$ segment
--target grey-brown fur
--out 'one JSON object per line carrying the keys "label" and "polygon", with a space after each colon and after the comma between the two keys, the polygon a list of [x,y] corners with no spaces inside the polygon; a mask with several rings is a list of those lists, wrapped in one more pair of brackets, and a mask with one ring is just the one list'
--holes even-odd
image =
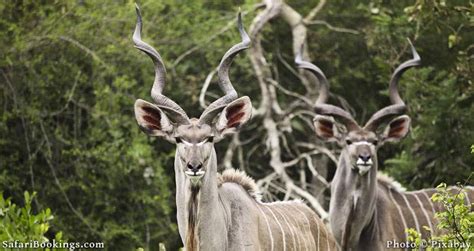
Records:
{"label": "grey-brown fur", "polygon": [[[199,120],[193,118],[189,120],[189,124],[173,126],[166,134],[165,138],[176,143],[175,167],[176,198],[178,231],[187,251],[205,250],[334,250],[337,246],[335,241],[317,215],[300,201],[268,203],[262,203],[258,198],[258,191],[254,181],[243,173],[232,170],[226,170],[221,176],[217,171],[217,162],[214,143],[223,137],[223,133],[218,130],[220,122],[225,131],[235,131],[224,118],[231,117],[235,114],[243,113],[238,122],[244,124],[250,117],[251,105],[247,96],[231,102],[218,116],[218,125],[199,124]],[[163,124],[172,124],[165,121],[168,117],[159,110],[155,113],[160,112],[161,122],[157,127]],[[141,106],[137,106],[138,116],[142,114]],[[150,115],[144,111],[145,116]]]}
{"label": "grey-brown fur", "polygon": [[[384,200],[390,199],[391,205],[384,208],[379,208],[379,210],[384,210],[389,207],[392,212],[396,210],[396,218],[402,219],[401,224],[404,220],[406,224],[403,228],[413,228],[422,234],[422,238],[427,239],[433,235],[434,237],[442,233],[438,230],[436,226],[439,222],[434,216],[436,212],[445,211],[446,209],[442,204],[431,200],[432,195],[438,191],[434,188],[430,188],[413,191],[408,191],[400,190],[395,183],[395,185],[384,181],[385,180],[378,179],[379,200],[386,199]],[[470,206],[474,199],[474,188],[467,185],[463,191],[456,187],[452,187],[447,189],[453,194],[463,193],[465,198],[465,204]],[[406,239],[407,235],[400,231],[397,231],[399,239]],[[431,231],[426,231],[425,227],[431,229]]]}
{"label": "grey-brown fur", "polygon": [[252,110],[251,100],[247,97],[239,98],[228,76],[229,68],[233,59],[237,54],[250,46],[250,40],[243,27],[240,12],[237,20],[241,41],[230,48],[224,55],[218,68],[219,86],[225,94],[209,105],[199,118],[189,118],[181,107],[162,93],[165,82],[165,68],[160,55],[155,49],[141,39],[142,20],[140,10],[136,5],[137,22],[133,38],[135,47],[147,54],[153,61],[155,68],[155,79],[151,93],[155,103],[139,99],[135,103],[134,109],[136,119],[141,129],[150,136],[160,137],[176,145],[175,168],[177,216],[179,233],[186,250],[220,251],[226,250],[329,250],[336,247],[336,244],[314,212],[301,202],[292,202],[265,204],[256,199],[257,191],[253,180],[239,172],[228,171],[219,177],[217,171],[217,162],[214,144],[230,134],[234,133],[250,119]]}
{"label": "grey-brown fur", "polygon": [[[301,51],[295,58],[295,62],[300,68],[308,70],[313,73],[320,83],[320,92],[314,107],[317,114],[313,120],[316,134],[323,140],[337,142],[342,148],[334,178],[331,184],[330,223],[333,234],[343,250],[382,250],[396,247],[389,245],[389,241],[408,242],[406,228],[413,228],[422,233],[422,238],[426,238],[431,234],[436,235],[435,225],[433,217],[436,211],[443,210],[437,205],[432,203],[429,198],[434,191],[429,189],[411,192],[401,191],[401,187],[386,177],[381,176],[377,179],[378,163],[377,151],[385,143],[398,141],[405,137],[409,132],[411,121],[410,117],[404,114],[407,108],[398,91],[398,82],[405,71],[421,64],[421,59],[410,40],[412,59],[405,61],[397,67],[392,75],[389,86],[389,95],[391,104],[379,110],[373,114],[364,126],[359,125],[350,113],[338,106],[327,104],[329,93],[329,84],[324,74],[318,67],[311,63],[303,60]],[[468,205],[472,201],[474,193],[471,188],[466,192]],[[423,229],[426,224],[432,231],[427,231]],[[343,124],[336,125],[336,119]],[[378,130],[385,126],[385,130]],[[341,126],[346,129],[341,131]]]}
{"label": "grey-brown fur", "polygon": [[[180,229],[185,235],[187,250],[337,250],[337,245],[333,237],[329,234],[328,230],[316,214],[302,202],[296,201],[265,203],[259,201],[256,186],[252,179],[243,173],[232,170],[227,170],[221,175],[217,176],[213,186],[217,193],[218,201],[209,201],[204,193],[198,191],[196,200],[190,195],[188,210],[184,218],[197,220],[195,225],[179,223],[184,219],[178,218]],[[220,240],[218,246],[208,244],[210,239]],[[201,190],[208,190],[213,188],[207,186],[207,182],[203,182]],[[192,209],[192,203],[196,203],[197,211]],[[220,229],[220,231],[207,231],[212,228]],[[196,211],[198,215],[188,215]],[[223,224],[217,227],[216,224]],[[177,211],[181,211],[179,206]]]}
{"label": "grey-brown fur", "polygon": [[[385,176],[377,175],[377,165],[373,166],[367,174],[362,176],[347,166],[345,160],[345,150],[343,150],[335,178],[332,184],[332,189],[330,212],[330,223],[336,239],[345,250],[387,250],[388,241],[408,242],[406,228],[412,228],[421,233],[423,239],[428,239],[432,234],[435,236],[440,234],[436,227],[438,223],[434,217],[435,212],[445,210],[441,204],[432,202],[430,198],[437,189],[426,189],[407,192],[397,183]],[[474,202],[474,188],[466,187],[466,204]],[[452,193],[458,192],[457,188],[451,188]],[[424,226],[429,227],[431,231],[425,230]]]}

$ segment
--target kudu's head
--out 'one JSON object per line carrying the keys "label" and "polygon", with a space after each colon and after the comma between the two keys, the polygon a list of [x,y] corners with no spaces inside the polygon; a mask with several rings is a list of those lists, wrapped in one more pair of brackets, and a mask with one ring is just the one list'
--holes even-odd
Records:
{"label": "kudu's head", "polygon": [[235,56],[241,51],[249,47],[250,39],[243,27],[240,12],[238,16],[238,27],[242,41],[229,49],[223,57],[218,68],[219,87],[224,91],[225,95],[215,101],[208,106],[199,118],[189,118],[185,111],[174,101],[162,94],[165,83],[165,67],[159,54],[153,47],[142,41],[141,36],[142,21],[140,11],[136,5],[137,22],[133,36],[135,47],[145,53],[153,60],[155,68],[155,78],[151,92],[154,104],[140,99],[136,100],[134,107],[136,119],[141,129],[150,136],[159,136],[177,145],[176,159],[182,168],[182,172],[195,183],[205,175],[209,158],[214,152],[214,143],[220,141],[225,135],[233,133],[250,119],[252,109],[251,100],[247,96],[239,98],[228,76],[229,68]]}
{"label": "kudu's head", "polygon": [[[309,62],[302,60],[301,52],[296,58],[295,61],[298,67],[308,70],[316,76],[320,83],[320,91],[319,96],[314,106],[315,111],[317,114],[313,120],[316,133],[322,139],[328,141],[335,141],[344,148],[341,157],[345,157],[351,169],[362,175],[366,174],[374,165],[377,165],[377,149],[386,142],[397,141],[403,138],[408,133],[410,126],[410,119],[408,115],[403,115],[406,111],[406,106],[399,94],[397,86],[401,75],[409,68],[420,65],[421,61],[419,55],[409,40],[413,57],[414,58],[403,63],[396,69],[391,78],[389,88],[389,95],[392,104],[374,113],[367,123],[362,128],[353,118],[350,113],[339,107],[327,103],[329,89],[328,82],[323,72],[316,66]],[[384,130],[379,130],[379,127],[390,121]],[[336,120],[341,123],[336,124]]]}

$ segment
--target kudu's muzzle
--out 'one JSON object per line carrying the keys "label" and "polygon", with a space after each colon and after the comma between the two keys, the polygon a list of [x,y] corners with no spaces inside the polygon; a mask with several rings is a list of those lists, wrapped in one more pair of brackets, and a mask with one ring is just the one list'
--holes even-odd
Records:
{"label": "kudu's muzzle", "polygon": [[363,142],[357,142],[354,144],[358,144],[356,147],[355,161],[355,162],[352,166],[353,170],[358,171],[359,175],[364,175],[370,170],[373,165],[372,156],[369,143]]}
{"label": "kudu's muzzle", "polygon": [[187,169],[185,172],[186,175],[192,178],[199,178],[203,176],[205,172],[206,171],[202,170],[203,166],[203,162],[202,162],[196,158],[191,158],[186,164]]}
{"label": "kudu's muzzle", "polygon": [[200,171],[201,171],[203,164],[202,166],[202,162],[196,161],[191,161],[187,163],[187,169],[195,174],[199,172]]}

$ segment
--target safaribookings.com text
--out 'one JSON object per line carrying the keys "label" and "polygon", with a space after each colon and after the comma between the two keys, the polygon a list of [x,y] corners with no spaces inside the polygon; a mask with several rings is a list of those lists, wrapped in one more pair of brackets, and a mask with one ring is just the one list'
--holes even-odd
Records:
{"label": "safaribookings.com text", "polygon": [[71,250],[78,249],[104,249],[104,242],[59,242],[54,239],[50,241],[40,241],[34,240],[25,242],[21,241],[2,241],[1,245],[3,248],[20,249],[30,249],[28,248],[37,249],[46,249],[44,248],[53,249],[67,249]]}

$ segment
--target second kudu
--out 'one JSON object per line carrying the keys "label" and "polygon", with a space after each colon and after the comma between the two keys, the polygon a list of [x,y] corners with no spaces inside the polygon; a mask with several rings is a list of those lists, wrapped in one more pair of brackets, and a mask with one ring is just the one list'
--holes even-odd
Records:
{"label": "second kudu", "polygon": [[[406,193],[401,186],[388,177],[377,173],[378,167],[377,151],[385,142],[394,142],[403,138],[408,133],[410,125],[410,117],[404,114],[407,108],[399,94],[397,84],[402,74],[409,68],[420,65],[420,58],[410,41],[413,59],[404,62],[396,69],[391,78],[389,88],[389,95],[392,104],[376,112],[362,128],[349,113],[340,107],[326,103],[328,98],[328,82],[323,72],[317,66],[302,60],[301,54],[294,59],[298,67],[308,70],[314,74],[320,83],[320,92],[314,108],[318,115],[314,118],[314,126],[317,135],[324,140],[337,142],[342,148],[335,175],[331,185],[330,216],[330,224],[334,236],[343,250],[384,250],[390,247],[390,241],[400,243],[408,241],[406,228],[413,228],[422,233],[422,238],[426,239],[430,234],[437,235],[436,222],[434,216],[435,212],[444,210],[442,206],[432,202],[430,198],[436,189],[425,189]],[[474,191],[471,187],[467,187],[466,200],[469,206],[474,199]],[[385,130],[380,131],[379,127],[388,122]],[[423,226],[429,227],[431,231],[424,230]],[[336,124],[335,119],[343,124]],[[341,126],[346,130],[338,130]]]}
{"label": "second kudu", "polygon": [[165,67],[159,54],[154,48],[142,41],[141,36],[142,21],[140,11],[137,5],[137,22],[133,38],[136,48],[144,52],[153,60],[155,68],[155,78],[151,93],[155,104],[139,99],[135,102],[135,115],[141,129],[150,136],[160,136],[177,146],[174,164],[176,187],[177,220],[180,235],[186,250],[202,250],[207,251],[220,250],[334,250],[337,246],[335,240],[328,232],[324,224],[311,209],[300,201],[263,203],[257,197],[258,192],[254,181],[242,172],[227,170],[221,176],[217,171],[217,162],[214,144],[219,141],[226,135],[233,133],[250,119],[252,107],[249,97],[239,98],[228,76],[229,68],[235,56],[250,45],[250,40],[242,25],[240,13],[238,17],[238,26],[242,41],[229,49],[222,59],[218,68],[219,86],[226,94],[209,105],[199,118],[189,118],[181,107],[162,93],[165,83]]}

